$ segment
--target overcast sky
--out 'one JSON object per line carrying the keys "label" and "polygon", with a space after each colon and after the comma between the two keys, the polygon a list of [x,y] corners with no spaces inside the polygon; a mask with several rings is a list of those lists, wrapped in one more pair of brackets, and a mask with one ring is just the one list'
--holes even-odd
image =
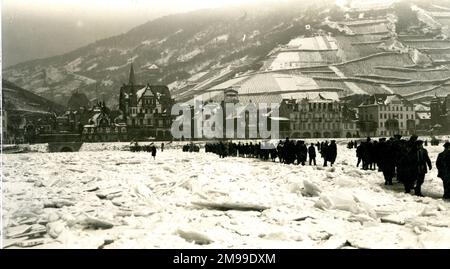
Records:
{"label": "overcast sky", "polygon": [[123,33],[134,27],[161,16],[205,8],[214,8],[224,6],[245,4],[258,1],[255,0],[129,0],[2,0],[2,34],[3,56],[3,67],[32,59],[41,58],[62,54],[88,44],[97,40]]}
{"label": "overcast sky", "polygon": [[161,0],[76,0],[3,0],[5,8],[24,10],[44,12],[49,13],[74,15],[76,14],[83,15],[83,13],[93,13],[97,14],[102,13],[121,12],[127,15],[136,15],[141,16],[156,10],[171,10],[179,12],[188,11],[203,8],[208,8],[239,4],[251,2],[255,2],[255,0]]}

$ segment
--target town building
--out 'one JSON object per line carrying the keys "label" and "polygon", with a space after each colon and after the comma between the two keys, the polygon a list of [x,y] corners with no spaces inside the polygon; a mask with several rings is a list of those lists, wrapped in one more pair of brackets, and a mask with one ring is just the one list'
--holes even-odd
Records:
{"label": "town building", "polygon": [[392,95],[381,94],[369,96],[358,108],[359,121],[358,122],[361,133],[366,136],[377,136],[381,137],[386,136],[401,135],[408,136],[416,133],[416,125],[415,123],[416,117],[413,104],[399,95],[392,94]]}
{"label": "town building", "polygon": [[290,114],[290,123],[291,137],[308,138],[329,138],[352,137],[359,137],[358,129],[357,131],[355,120],[350,117],[344,117],[344,107],[334,94],[328,94],[328,97],[324,97],[324,93],[318,93],[314,98],[304,98],[296,101]]}
{"label": "town building", "polygon": [[[343,90],[337,87],[329,86],[330,81],[321,81],[302,75],[288,74],[269,72],[240,76],[213,87],[201,95],[197,96],[197,100],[219,103],[223,102],[238,103],[242,106],[253,104],[277,105],[279,111],[278,116],[272,116],[270,111],[268,115],[269,122],[278,121],[280,137],[305,138],[360,137],[356,119],[356,112],[352,112],[348,107],[347,103],[340,100]],[[196,99],[192,99],[186,103],[192,106]]]}
{"label": "town building", "polygon": [[417,134],[423,135],[427,135],[431,129],[432,128],[431,119],[431,112],[430,107],[424,104],[419,103],[414,106],[416,117],[416,126]]}
{"label": "town building", "polygon": [[129,78],[129,82],[121,87],[119,97],[119,108],[128,127],[128,131],[131,138],[148,138],[169,139],[171,136],[170,130],[172,122],[171,109],[174,102],[171,97],[170,92],[167,86],[159,85],[141,85],[136,83],[133,65],[131,65]]}
{"label": "town building", "polygon": [[450,93],[445,97],[439,97],[437,96],[431,100],[430,105],[431,121],[431,125],[433,134],[446,133],[450,132]]}
{"label": "town building", "polygon": [[[217,138],[237,139],[242,138],[249,139],[261,137],[261,127],[264,126],[264,132],[272,132],[272,122],[276,121],[278,124],[278,133],[280,137],[284,137],[289,136],[289,109],[286,103],[273,104],[263,108],[246,97],[239,96],[238,91],[231,86],[223,90],[219,90],[212,95],[205,94],[196,99],[192,99],[180,106],[190,109],[191,121],[186,123],[183,115],[176,117],[174,121],[176,125],[180,126],[180,130],[190,130],[190,134],[186,132],[189,137],[185,137],[181,139],[209,139],[203,130],[214,130]],[[209,120],[213,117],[222,117],[222,126],[210,125],[217,120]],[[278,108],[278,114],[274,116],[272,108]],[[261,121],[266,121],[263,126]],[[222,111],[218,112],[219,108]]]}
{"label": "town building", "polygon": [[92,110],[94,115],[89,119],[89,123],[83,126],[82,137],[81,136],[82,141],[89,142],[104,142],[123,141],[127,141],[128,139],[127,127],[125,123],[121,122],[119,118],[112,120],[110,116],[111,112],[106,106],[104,102],[102,103],[99,102]]}

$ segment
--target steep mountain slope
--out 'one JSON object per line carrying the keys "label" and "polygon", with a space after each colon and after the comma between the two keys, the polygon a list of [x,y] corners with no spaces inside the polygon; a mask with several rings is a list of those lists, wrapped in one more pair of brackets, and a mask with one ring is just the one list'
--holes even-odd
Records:
{"label": "steep mountain slope", "polygon": [[60,113],[64,111],[64,106],[55,103],[51,101],[39,96],[16,85],[15,84],[5,80],[2,80],[2,95],[3,109],[10,111],[20,111],[28,113],[42,113],[53,112]]}
{"label": "steep mountain slope", "polygon": [[293,38],[305,33],[305,24],[315,25],[322,21],[321,13],[334,2],[330,0],[314,1],[310,3],[291,0],[269,5],[238,7],[210,10],[204,10],[168,16],[141,25],[124,34],[99,41],[69,53],[60,56],[26,62],[3,70],[3,76],[18,85],[56,102],[65,104],[74,90],[85,92],[89,99],[100,98],[104,99],[110,104],[117,104],[119,88],[127,79],[130,63],[134,63],[137,79],[141,83],[163,83],[168,84],[178,80],[191,79],[187,81],[194,83],[201,78],[203,80],[209,76],[219,80],[228,78],[239,72],[258,69],[262,64],[261,60],[277,45],[286,43]]}

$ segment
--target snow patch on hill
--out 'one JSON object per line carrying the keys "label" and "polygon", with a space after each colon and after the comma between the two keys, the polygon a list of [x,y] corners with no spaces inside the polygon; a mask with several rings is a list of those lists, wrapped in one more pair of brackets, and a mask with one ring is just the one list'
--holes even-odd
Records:
{"label": "snow patch on hill", "polygon": [[77,72],[81,70],[79,67],[79,65],[83,62],[83,58],[82,57],[78,57],[78,58],[72,61],[67,64],[66,63],[65,69],[70,72]]}
{"label": "snow patch on hill", "polygon": [[93,64],[86,69],[88,71],[90,71],[96,68],[97,68],[98,64],[99,63],[95,63]]}

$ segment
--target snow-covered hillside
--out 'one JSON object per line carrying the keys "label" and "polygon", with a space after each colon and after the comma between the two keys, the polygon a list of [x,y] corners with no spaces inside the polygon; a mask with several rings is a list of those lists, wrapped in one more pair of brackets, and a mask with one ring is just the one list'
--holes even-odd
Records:
{"label": "snow-covered hillside", "polygon": [[[130,62],[134,62],[137,83],[159,83],[168,84],[173,82],[186,80],[200,72],[209,72],[212,76],[217,72],[227,69],[230,64],[235,64],[237,59],[247,58],[235,68],[238,73],[240,68],[246,71],[250,69],[258,70],[254,65],[274,47],[304,33],[304,24],[309,23],[314,19],[312,15],[324,9],[333,0],[322,0],[306,5],[293,5],[295,0],[272,4],[264,5],[222,8],[211,10],[202,10],[167,16],[151,21],[136,27],[124,34],[101,40],[63,55],[21,63],[3,70],[3,77],[24,88],[58,103],[65,104],[74,90],[81,90],[91,99],[104,97],[110,105],[117,104],[120,86],[127,82]],[[160,69],[158,75],[147,68],[156,64]],[[113,84],[106,84],[101,81],[111,81]],[[300,17],[302,19],[292,23],[294,19]],[[282,25],[276,29],[273,25]]]}

